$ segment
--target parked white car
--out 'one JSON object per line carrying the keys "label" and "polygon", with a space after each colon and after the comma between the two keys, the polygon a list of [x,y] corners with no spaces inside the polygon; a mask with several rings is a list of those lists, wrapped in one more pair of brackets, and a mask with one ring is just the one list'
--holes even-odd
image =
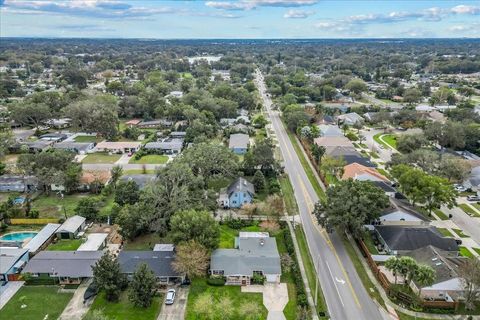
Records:
{"label": "parked white car", "polygon": [[168,305],[172,305],[174,303],[176,292],[174,289],[169,289],[167,292],[165,300],[165,304]]}

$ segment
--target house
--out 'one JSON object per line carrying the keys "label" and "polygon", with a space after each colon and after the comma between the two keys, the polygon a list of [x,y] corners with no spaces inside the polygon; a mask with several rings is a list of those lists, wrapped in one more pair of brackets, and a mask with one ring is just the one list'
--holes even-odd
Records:
{"label": "house", "polygon": [[231,126],[230,130],[232,130],[229,132],[242,133],[248,134],[250,130],[250,127],[244,124],[240,123]]}
{"label": "house", "polygon": [[412,226],[421,225],[429,225],[429,220],[425,216],[418,212],[406,201],[393,198],[390,198],[390,207],[386,209],[382,212],[380,218],[375,222],[384,225],[408,225]]}
{"label": "house", "polygon": [[182,98],[183,96],[183,92],[181,91],[172,91],[166,96],[169,97],[178,98]]}
{"label": "house", "polygon": [[131,279],[132,275],[140,264],[145,263],[152,271],[157,279],[158,282],[163,284],[180,283],[185,279],[185,275],[177,272],[173,269],[172,264],[175,258],[175,254],[173,246],[167,247],[157,247],[158,250],[150,251],[121,251],[118,256],[118,261],[120,265],[121,272],[127,275],[127,278]]}
{"label": "house", "polygon": [[0,192],[32,192],[36,190],[38,185],[38,179],[33,176],[28,176],[6,175],[2,175],[0,178]]}
{"label": "house", "polygon": [[267,282],[276,283],[280,283],[281,270],[280,255],[279,255],[275,238],[269,237],[268,233],[264,234],[246,232],[242,232],[239,236],[235,238],[235,249],[218,249],[213,252],[211,257],[210,272],[211,275],[225,276],[227,285],[250,285],[252,277],[256,274],[264,276]]}
{"label": "house", "polygon": [[24,274],[29,273],[33,278],[45,279],[58,278],[59,284],[80,284],[84,279],[93,278],[93,273],[92,268],[98,260],[102,257],[103,253],[102,251],[41,251],[28,262],[22,273]]}
{"label": "house", "polygon": [[95,143],[91,142],[85,142],[85,143],[70,141],[63,141],[53,145],[53,148],[56,149],[66,150],[72,152],[82,155],[86,154],[90,151],[94,149],[95,145]]}
{"label": "house", "polygon": [[185,139],[186,135],[186,132],[184,131],[174,131],[169,134],[169,135],[170,138],[175,139]]}
{"label": "house", "polygon": [[249,182],[245,179],[240,177],[233,182],[228,188],[221,190],[218,202],[221,207],[230,208],[239,208],[243,205],[248,203],[252,203],[254,198],[255,192],[253,184]]}
{"label": "house", "polygon": [[132,174],[130,175],[123,175],[120,179],[120,181],[134,181],[140,189],[143,189],[147,184],[156,180],[157,178],[156,174]]}
{"label": "house", "polygon": [[363,166],[373,168],[377,166],[369,160],[369,159],[365,157],[352,146],[330,146],[326,148],[325,155],[337,159],[341,158],[345,163],[346,165],[350,164],[357,163]]}
{"label": "house", "polygon": [[219,122],[220,124],[221,125],[225,127],[231,126],[235,124],[236,120],[236,118],[221,118]]}
{"label": "house", "polygon": [[139,150],[142,143],[138,142],[113,142],[103,141],[99,143],[98,143],[95,149],[96,149],[97,152],[101,152],[122,153],[133,153]]}
{"label": "house", "polygon": [[384,247],[385,251],[390,254],[397,254],[402,255],[414,250],[431,245],[437,248],[456,254],[458,251],[458,245],[455,239],[444,237],[435,227],[427,226],[412,226],[390,225],[379,225],[374,227],[375,233],[377,234],[379,241]]}
{"label": "house", "polygon": [[229,149],[231,149],[234,153],[239,154],[244,154],[247,152],[249,145],[249,136],[246,134],[239,133],[237,134],[231,134],[229,140]]}
{"label": "house", "polygon": [[41,140],[49,141],[58,142],[62,141],[68,138],[68,136],[67,134],[59,133],[49,133],[47,134],[42,135],[38,138]]}
{"label": "house", "polygon": [[336,122],[333,116],[328,115],[324,115],[320,121],[321,124],[325,125],[329,125],[336,124]]}
{"label": "house", "polygon": [[161,154],[178,154],[181,152],[183,145],[184,140],[182,139],[173,139],[167,138],[162,141],[154,142],[150,142],[145,144],[144,147],[146,150]]}
{"label": "house", "polygon": [[314,139],[314,143],[320,146],[324,146],[325,148],[332,147],[349,147],[354,148],[352,143],[349,139],[342,135],[336,135],[334,132],[330,131],[331,135],[327,136],[321,136]]}
{"label": "house", "polygon": [[54,142],[53,141],[41,140],[37,140],[35,141],[26,141],[19,144],[14,145],[11,149],[15,152],[21,151],[23,147],[27,149],[29,153],[36,153],[44,151],[48,149],[52,146]]}
{"label": "house", "polygon": [[350,112],[352,113],[348,113],[341,115],[337,116],[337,119],[338,123],[349,125],[353,125],[357,123],[362,123],[366,120],[365,119],[355,112]]}
{"label": "house", "polygon": [[126,126],[130,128],[134,127],[138,125],[143,121],[139,119],[133,119],[131,120],[130,120],[126,122],[125,123]]}
{"label": "house", "polygon": [[0,247],[0,284],[4,282],[13,281],[17,280],[18,276],[25,264],[29,259],[28,250],[23,248]]}
{"label": "house", "polygon": [[246,115],[241,115],[236,118],[236,123],[239,123],[250,124],[250,120],[248,116]]}
{"label": "house", "polygon": [[358,163],[352,163],[344,166],[344,173],[342,177],[342,180],[352,179],[362,181],[376,181],[391,182],[386,177],[379,173],[376,169],[369,167],[364,166]]}
{"label": "house", "polygon": [[106,247],[107,243],[107,241],[108,233],[89,233],[87,237],[87,240],[78,247],[77,251],[94,251],[101,250]]}
{"label": "house", "polygon": [[50,242],[54,237],[57,229],[60,227],[60,224],[53,223],[49,223],[43,227],[23,248],[29,251],[30,257],[36,254],[40,251],[47,247]]}
{"label": "house", "polygon": [[391,198],[394,198],[398,193],[396,189],[392,186],[391,182],[379,181],[372,181],[373,184],[377,187],[381,189],[385,192],[385,194]]}
{"label": "house", "polygon": [[77,237],[79,233],[83,231],[85,229],[86,225],[86,219],[83,217],[76,215],[73,216],[68,218],[56,231],[57,238],[62,239],[72,239]]}
{"label": "house", "polygon": [[173,124],[173,122],[163,119],[159,119],[155,120],[147,121],[142,121],[136,125],[140,128],[154,128],[171,127]]}
{"label": "house", "polygon": [[433,284],[429,286],[423,287],[413,280],[410,285],[414,292],[420,292],[420,296],[425,299],[432,300],[438,300],[447,301],[458,300],[458,298],[464,297],[465,288],[463,280],[459,275],[461,266],[466,262],[467,258],[457,256],[453,257],[447,252],[431,245],[414,250],[405,255],[411,257],[419,264],[429,266],[435,270],[435,279]]}
{"label": "house", "polygon": [[342,137],[344,136],[342,131],[337,125],[325,124],[319,124],[318,127],[321,133],[321,137]]}

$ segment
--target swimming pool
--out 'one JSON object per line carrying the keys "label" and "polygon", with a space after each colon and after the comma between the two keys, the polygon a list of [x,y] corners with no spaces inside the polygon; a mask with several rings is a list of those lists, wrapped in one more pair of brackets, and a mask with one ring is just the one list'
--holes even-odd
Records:
{"label": "swimming pool", "polygon": [[15,233],[10,233],[0,237],[0,240],[13,241],[17,241],[22,242],[27,239],[35,237],[37,234],[37,232],[17,232]]}

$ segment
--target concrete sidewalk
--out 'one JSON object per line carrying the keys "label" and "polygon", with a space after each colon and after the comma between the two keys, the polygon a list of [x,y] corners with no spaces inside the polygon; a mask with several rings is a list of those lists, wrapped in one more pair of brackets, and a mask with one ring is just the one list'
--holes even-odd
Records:
{"label": "concrete sidewalk", "polygon": [[22,281],[8,281],[4,286],[0,287],[0,309],[2,309],[16,293],[24,284],[26,282]]}

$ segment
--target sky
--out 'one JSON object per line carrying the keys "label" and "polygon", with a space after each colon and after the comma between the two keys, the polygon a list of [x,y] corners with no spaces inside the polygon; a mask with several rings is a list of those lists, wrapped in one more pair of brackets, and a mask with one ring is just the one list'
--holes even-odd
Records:
{"label": "sky", "polygon": [[392,0],[351,1],[347,0],[330,1],[326,0],[262,0],[174,1],[152,0],[148,1],[108,0],[0,0],[0,37],[121,38],[187,39],[200,38],[258,39],[264,38],[435,38],[480,37],[480,1],[459,1],[439,0],[435,1],[413,0],[396,1]]}

